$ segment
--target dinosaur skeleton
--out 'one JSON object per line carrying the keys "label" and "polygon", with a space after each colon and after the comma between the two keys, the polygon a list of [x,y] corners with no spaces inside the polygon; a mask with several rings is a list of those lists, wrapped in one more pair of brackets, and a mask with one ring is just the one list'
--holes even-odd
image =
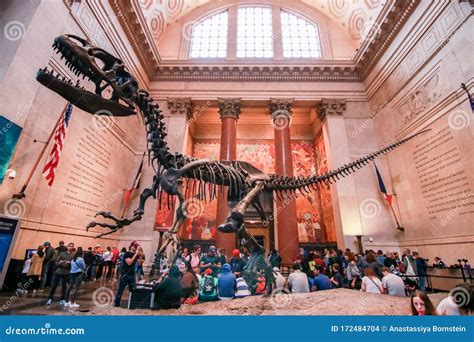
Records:
{"label": "dinosaur skeleton", "polygon": [[[44,69],[39,70],[36,77],[39,82],[86,112],[97,115],[129,116],[136,114],[135,109],[139,111],[146,127],[148,160],[156,172],[151,185],[142,191],[138,207],[131,218],[118,218],[109,212],[101,211],[95,215],[111,221],[111,223],[93,221],[87,226],[87,230],[97,226],[111,229],[97,236],[99,237],[110,234],[141,219],[143,215],[146,201],[151,197],[159,199],[159,209],[164,205],[173,206],[175,195],[178,200],[175,219],[170,229],[165,235],[156,255],[163,253],[168,246],[176,253],[180,245],[178,233],[187,215],[186,208],[187,200],[195,198],[208,201],[217,198],[218,192],[227,191],[230,212],[224,223],[217,226],[220,232],[237,234],[243,246],[247,247],[252,256],[244,273],[250,281],[257,270],[264,270],[267,286],[270,294],[274,281],[273,274],[263,255],[263,249],[245,227],[244,216],[249,204],[255,208],[264,221],[266,218],[258,195],[265,190],[275,194],[280,199],[307,193],[321,186],[327,186],[356,171],[376,158],[415,138],[420,132],[325,174],[308,177],[284,177],[264,173],[245,161],[212,161],[170,152],[166,139],[167,135],[163,115],[158,105],[145,90],[139,89],[138,82],[127,70],[123,62],[102,49],[93,46],[87,41],[74,35],[61,35],[54,40],[53,48],[64,58],[67,66],[79,77],[87,78],[95,84],[95,93],[91,92],[72,82]],[[163,191],[168,194],[168,203],[161,203]],[[106,99],[103,94],[107,88],[112,92],[110,98]]]}

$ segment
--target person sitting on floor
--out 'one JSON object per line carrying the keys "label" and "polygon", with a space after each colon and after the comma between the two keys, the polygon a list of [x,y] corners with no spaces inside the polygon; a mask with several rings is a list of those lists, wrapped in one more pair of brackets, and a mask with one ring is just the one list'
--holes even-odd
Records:
{"label": "person sitting on floor", "polygon": [[235,298],[243,298],[251,295],[249,288],[244,278],[240,277],[236,279],[236,287],[237,291],[235,293]]}
{"label": "person sitting on floor", "polygon": [[181,301],[183,290],[180,280],[182,275],[179,269],[176,265],[172,265],[169,272],[168,276],[164,279],[156,286],[154,290],[155,296],[155,300],[152,309],[178,309],[181,305]]}
{"label": "person sitting on floor", "polygon": [[[196,303],[198,299],[199,280],[197,275],[194,272],[193,268],[188,260],[185,263],[185,271],[181,280],[181,284],[183,289],[182,297],[185,299],[184,303],[187,304],[192,305]],[[181,266],[177,266],[178,268]]]}
{"label": "person sitting on floor", "polygon": [[329,277],[324,274],[323,272],[323,268],[319,265],[318,264],[315,268],[314,273],[313,287],[317,290],[315,291],[327,290],[332,289],[331,281],[330,281]]}
{"label": "person sitting on floor", "polygon": [[301,266],[300,264],[295,262],[293,265],[294,272],[289,275],[288,280],[288,287],[292,294],[293,293],[310,293],[308,278],[306,274],[301,271]]}
{"label": "person sitting on floor", "polygon": [[218,296],[220,300],[226,300],[231,299],[234,297],[236,289],[236,279],[235,275],[231,271],[231,266],[227,263],[225,263],[222,268],[220,274],[218,278],[218,283],[217,287],[218,291]]}
{"label": "person sitting on floor", "polygon": [[278,292],[284,291],[285,288],[286,280],[282,274],[281,273],[279,268],[277,267],[273,267],[273,274],[275,278],[275,287],[274,291],[280,291]]}
{"label": "person sitting on floor", "polygon": [[200,285],[199,297],[199,301],[214,301],[218,300],[217,284],[218,282],[217,278],[212,275],[213,273],[212,269],[208,268],[204,271],[204,275],[201,280]]}

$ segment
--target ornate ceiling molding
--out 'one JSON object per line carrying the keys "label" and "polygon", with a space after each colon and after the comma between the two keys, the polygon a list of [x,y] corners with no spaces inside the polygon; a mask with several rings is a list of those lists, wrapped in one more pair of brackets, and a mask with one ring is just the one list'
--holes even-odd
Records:
{"label": "ornate ceiling molding", "polygon": [[265,66],[225,66],[197,65],[178,65],[174,66],[159,66],[156,70],[153,80],[158,81],[292,81],[322,81],[333,82],[337,81],[344,82],[360,82],[361,80],[354,67],[345,65],[341,66],[273,66],[269,65]]}
{"label": "ornate ceiling molding", "polygon": [[406,22],[421,2],[421,0],[396,0],[393,4],[385,18],[380,18],[371,29],[365,42],[362,46],[355,58],[356,64],[356,71],[362,79],[365,79],[369,73],[385,52]]}
{"label": "ornate ceiling molding", "polygon": [[[256,66],[242,65],[194,65],[192,61],[183,61],[173,66],[169,61],[164,63],[160,60],[156,50],[155,41],[148,36],[149,32],[148,25],[141,11],[139,3],[134,0],[130,2],[118,0],[109,0],[111,6],[122,26],[149,79],[157,81],[282,81],[359,82],[363,81],[390,45],[405,23],[422,0],[401,0],[391,1],[386,4],[389,8],[378,17],[366,37],[353,61],[327,61],[322,61],[316,65],[309,65],[297,66],[298,61],[291,61],[292,66],[270,65],[260,65]],[[327,66],[327,62],[332,64]]]}
{"label": "ornate ceiling molding", "polygon": [[146,72],[146,73],[150,79],[158,65],[158,60],[153,51],[150,41],[146,37],[139,15],[135,9],[132,2],[120,0],[109,0],[112,8],[115,14],[119,20],[128,39]]}

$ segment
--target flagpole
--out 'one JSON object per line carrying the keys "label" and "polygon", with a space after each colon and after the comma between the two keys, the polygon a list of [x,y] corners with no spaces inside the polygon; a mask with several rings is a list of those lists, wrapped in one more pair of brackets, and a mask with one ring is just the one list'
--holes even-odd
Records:
{"label": "flagpole", "polygon": [[63,115],[67,109],[68,103],[67,103],[64,108],[54,127],[49,136],[47,141],[45,142],[43,147],[38,158],[37,159],[32,169],[29,174],[27,179],[20,191],[12,196],[13,199],[21,199],[25,197],[26,197],[25,192],[33,175],[41,160],[45,152],[48,147],[50,142],[62,119]]}
{"label": "flagpole", "polygon": [[400,224],[396,216],[395,212],[391,203],[390,202],[390,207],[393,215],[395,219],[397,225],[397,229],[401,230],[405,230],[404,229]]}

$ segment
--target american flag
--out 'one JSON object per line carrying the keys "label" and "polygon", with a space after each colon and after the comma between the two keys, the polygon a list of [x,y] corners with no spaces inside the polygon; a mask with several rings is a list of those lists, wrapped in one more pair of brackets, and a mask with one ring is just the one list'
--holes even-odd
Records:
{"label": "american flag", "polygon": [[67,129],[69,125],[70,120],[73,108],[72,104],[69,102],[59,121],[59,123],[53,135],[54,143],[52,150],[50,154],[47,162],[43,170],[43,175],[47,181],[48,185],[52,187],[55,177],[55,170],[58,166],[61,153],[63,147]]}

